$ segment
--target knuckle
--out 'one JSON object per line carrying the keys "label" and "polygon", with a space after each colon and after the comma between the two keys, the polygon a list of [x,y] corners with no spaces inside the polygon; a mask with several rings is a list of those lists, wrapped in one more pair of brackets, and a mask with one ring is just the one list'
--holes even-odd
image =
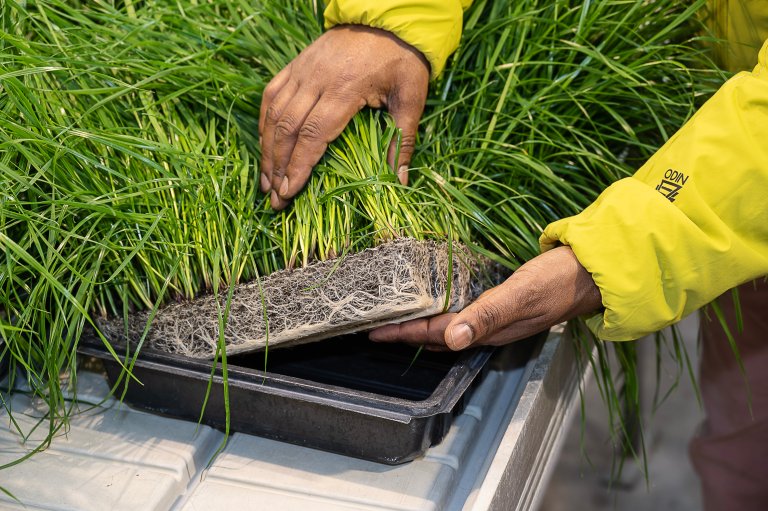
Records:
{"label": "knuckle", "polygon": [[504,314],[502,308],[492,303],[491,303],[478,306],[477,315],[480,325],[485,329],[486,333],[490,333],[502,327]]}
{"label": "knuckle", "polygon": [[281,114],[280,110],[273,105],[270,105],[266,111],[266,118],[268,122],[273,124],[277,123],[280,119],[280,114]]}
{"label": "knuckle", "polygon": [[410,153],[415,149],[416,137],[413,135],[405,135],[405,134],[400,137],[400,151]]}
{"label": "knuckle", "polygon": [[289,137],[295,135],[297,128],[297,124],[296,120],[293,116],[289,115],[283,115],[275,124],[275,132],[277,136],[282,137]]}
{"label": "knuckle", "polygon": [[322,123],[317,117],[313,117],[307,119],[301,127],[299,131],[299,137],[311,141],[318,141],[323,139],[323,132]]}
{"label": "knuckle", "polygon": [[262,101],[272,101],[277,94],[279,88],[274,79],[265,87],[263,92]]}
{"label": "knuckle", "polygon": [[264,89],[262,96],[262,101],[272,101],[283,88],[286,84],[292,81],[291,74],[292,76],[293,63],[289,63],[282,71],[277,74],[269,81]]}

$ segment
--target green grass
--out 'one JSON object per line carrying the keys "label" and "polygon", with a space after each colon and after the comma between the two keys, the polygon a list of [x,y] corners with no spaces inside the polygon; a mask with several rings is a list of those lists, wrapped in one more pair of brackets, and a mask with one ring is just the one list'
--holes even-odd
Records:
{"label": "green grass", "polygon": [[695,15],[702,1],[683,7],[672,1],[538,2],[476,2],[467,14],[463,42],[432,89],[420,131],[409,187],[400,185],[385,164],[386,148],[396,132],[385,115],[363,111],[332,147],[290,209],[275,214],[258,191],[257,109],[265,83],[321,31],[310,1],[285,2],[164,0],[144,1],[7,0],[0,18],[0,336],[6,343],[0,356],[30,376],[31,391],[49,404],[50,431],[56,431],[69,412],[57,378],[62,371],[77,372],[76,345],[95,315],[120,315],[208,292],[221,292],[233,283],[372,246],[397,237],[454,238],[513,269],[538,252],[537,237],[548,222],[580,211],[610,182],[632,173],[694,110],[722,79],[698,48]]}

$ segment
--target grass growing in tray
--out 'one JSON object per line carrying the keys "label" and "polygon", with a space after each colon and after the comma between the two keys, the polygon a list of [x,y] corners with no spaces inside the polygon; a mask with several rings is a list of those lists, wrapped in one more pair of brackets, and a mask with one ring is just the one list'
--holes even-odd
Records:
{"label": "grass growing in tray", "polygon": [[[440,79],[432,85],[408,187],[400,186],[385,163],[386,146],[397,133],[385,115],[363,111],[332,146],[305,190],[289,210],[275,214],[258,190],[257,119],[261,93],[268,80],[321,32],[313,1],[164,0],[144,1],[6,0],[0,18],[0,339],[0,358],[28,375],[31,392],[47,401],[51,434],[65,421],[69,410],[58,380],[63,371],[76,376],[75,350],[81,334],[97,315],[118,315],[209,292],[220,292],[237,282],[365,248],[402,236],[459,240],[512,269],[537,253],[537,237],[548,222],[580,211],[610,182],[632,173],[683,122],[722,79],[698,49],[696,14],[703,3],[605,1],[601,2],[476,2],[465,16],[464,40]],[[617,396],[637,393],[631,377],[622,392],[608,385],[613,374],[600,371],[611,407],[621,406]],[[628,345],[613,345],[623,368],[636,376]],[[608,351],[602,348],[597,365],[607,368]]]}

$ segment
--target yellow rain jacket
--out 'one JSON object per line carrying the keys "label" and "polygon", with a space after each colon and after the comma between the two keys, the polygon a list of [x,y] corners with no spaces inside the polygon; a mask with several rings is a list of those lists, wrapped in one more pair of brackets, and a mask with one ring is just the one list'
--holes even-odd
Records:
{"label": "yellow rain jacket", "polygon": [[[759,61],[752,71],[740,72],[732,78],[632,177],[616,181],[580,214],[549,224],[539,240],[543,251],[561,244],[570,245],[580,262],[591,273],[602,294],[604,311],[587,321],[601,339],[619,341],[635,339],[678,321],[732,287],[768,274],[768,84],[768,40],[759,52]],[[345,23],[367,25],[389,30],[425,54],[435,77],[457,46],[461,31],[462,9],[472,2],[455,0],[330,0],[325,13],[327,27]],[[754,42],[768,37],[768,0],[728,1],[711,1],[714,28],[731,43],[720,49],[721,60],[732,69],[754,59]]]}

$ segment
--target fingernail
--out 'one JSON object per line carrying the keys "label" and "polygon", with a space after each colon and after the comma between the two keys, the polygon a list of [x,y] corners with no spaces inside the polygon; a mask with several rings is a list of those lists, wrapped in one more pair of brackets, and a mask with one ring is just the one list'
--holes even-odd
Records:
{"label": "fingernail", "polygon": [[470,326],[464,323],[451,327],[449,334],[454,349],[459,350],[467,347],[473,342],[473,332]]}
{"label": "fingernail", "polygon": [[270,186],[270,182],[266,174],[262,173],[260,177],[260,182],[262,191],[265,193],[269,191],[270,191],[271,187]]}
{"label": "fingernail", "polygon": [[405,184],[405,180],[407,177],[408,166],[406,165],[401,165],[398,169],[398,170],[397,174],[399,179],[402,184]]}
{"label": "fingernail", "polygon": [[373,330],[369,332],[368,337],[370,341],[376,342],[381,340],[382,339],[381,334],[377,331],[379,330]]}
{"label": "fingernail", "polygon": [[289,185],[288,178],[284,178],[279,191],[279,196],[283,197],[287,195],[289,190]]}
{"label": "fingernail", "polygon": [[280,203],[280,198],[279,198],[277,193],[273,190],[272,189],[270,199],[271,197],[271,205],[273,208],[279,205]]}

